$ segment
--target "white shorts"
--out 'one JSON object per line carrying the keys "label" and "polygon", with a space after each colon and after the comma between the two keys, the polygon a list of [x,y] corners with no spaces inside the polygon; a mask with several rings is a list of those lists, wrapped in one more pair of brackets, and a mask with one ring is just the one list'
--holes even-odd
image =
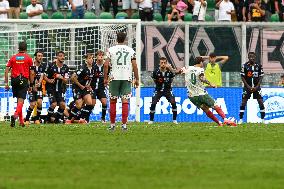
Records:
{"label": "white shorts", "polygon": [[134,0],[122,0],[122,9],[124,10],[131,9],[135,9],[136,10],[138,8],[137,3],[136,4]]}

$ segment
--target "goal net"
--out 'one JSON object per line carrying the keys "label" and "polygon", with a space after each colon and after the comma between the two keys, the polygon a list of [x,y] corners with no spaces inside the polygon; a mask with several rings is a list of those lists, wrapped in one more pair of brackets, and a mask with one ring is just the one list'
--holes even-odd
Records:
{"label": "goal net", "polygon": [[[56,52],[61,50],[65,52],[65,63],[69,66],[70,70],[76,70],[85,63],[84,56],[87,53],[94,53],[98,50],[106,51],[111,46],[116,45],[116,32],[127,32],[127,45],[131,47],[136,51],[138,67],[140,68],[140,39],[141,37],[140,20],[56,20],[43,20],[39,21],[29,20],[28,22],[24,20],[18,20],[1,22],[0,31],[0,65],[2,77],[2,81],[1,81],[3,87],[3,78],[6,63],[10,57],[18,51],[18,43],[21,41],[26,41],[28,46],[27,52],[32,58],[36,51],[42,51],[44,54],[44,63],[52,62],[56,56]],[[11,92],[5,92],[3,88],[1,88],[1,115],[12,114],[15,106],[15,101],[12,97]],[[138,104],[140,97],[139,89],[132,89],[133,96],[131,100],[129,121],[139,121],[139,111]],[[101,104],[98,100],[91,116],[91,121],[100,120],[101,110]],[[73,99],[71,85],[69,84],[66,94],[66,105]],[[47,97],[45,97],[43,105],[43,113],[46,113],[46,109],[49,107],[49,103]],[[121,117],[121,104],[118,102],[117,114]],[[27,100],[25,103],[26,108],[29,104]]]}

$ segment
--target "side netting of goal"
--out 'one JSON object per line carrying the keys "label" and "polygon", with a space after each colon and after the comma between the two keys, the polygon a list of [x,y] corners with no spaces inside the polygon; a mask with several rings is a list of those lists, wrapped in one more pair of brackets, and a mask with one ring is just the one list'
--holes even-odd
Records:
{"label": "side netting of goal", "polygon": [[[3,77],[6,64],[10,57],[18,51],[18,43],[21,41],[26,41],[28,46],[27,53],[34,58],[34,53],[41,50],[44,54],[44,63],[51,63],[56,57],[56,52],[61,51],[65,51],[65,62],[69,67],[71,72],[79,69],[85,62],[84,55],[87,53],[94,53],[98,50],[106,51],[110,47],[116,44],[116,32],[127,32],[127,45],[131,47],[136,51],[137,57],[137,63],[140,71],[141,24],[139,20],[114,20],[110,19],[108,20],[42,20],[38,21],[32,20],[16,20],[10,21],[10,20],[1,22],[0,31],[0,67],[2,76],[0,82],[4,85]],[[5,92],[2,87],[0,92],[1,102],[1,115],[12,114],[14,109],[14,101],[11,92]],[[140,99],[140,88],[132,90],[133,96],[130,101],[130,110],[129,121],[139,121],[140,117],[139,103]],[[101,110],[101,104],[98,99],[91,118],[92,121],[100,120]],[[72,88],[69,83],[66,93],[66,102],[67,104],[73,100]],[[45,96],[43,106],[43,114],[45,114],[49,105],[48,98]],[[118,103],[117,114],[119,120],[121,116],[121,103]],[[25,107],[28,107],[28,101],[25,102]]]}

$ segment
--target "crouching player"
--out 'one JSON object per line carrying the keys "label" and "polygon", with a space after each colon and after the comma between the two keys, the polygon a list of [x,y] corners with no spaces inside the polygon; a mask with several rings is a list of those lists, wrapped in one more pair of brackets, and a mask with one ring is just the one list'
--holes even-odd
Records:
{"label": "crouching player", "polygon": [[86,65],[83,65],[81,69],[80,69],[76,72],[72,74],[71,79],[73,83],[73,93],[75,102],[75,106],[71,109],[69,116],[65,123],[68,124],[72,123],[78,116],[79,110],[81,113],[79,122],[82,123],[87,123],[89,122],[89,118],[93,108],[92,101],[92,90],[90,85],[92,80],[93,74],[93,54],[88,53],[86,56]]}
{"label": "crouching player", "polygon": [[42,101],[43,97],[42,86],[43,76],[44,78],[45,67],[42,63],[43,57],[43,53],[39,51],[37,51],[34,55],[35,57],[34,64],[31,68],[34,72],[35,76],[34,79],[34,83],[31,83],[32,90],[30,91],[29,92],[29,97],[30,105],[27,111],[27,113],[25,119],[25,125],[27,125],[29,124],[29,120],[35,106],[36,104],[37,106],[37,113],[35,119],[35,124],[40,124],[40,117],[42,109]]}
{"label": "crouching player", "polygon": [[212,112],[209,108],[213,108],[219,115],[223,120],[224,118],[224,124],[227,125],[236,126],[236,123],[232,122],[231,120],[227,119],[224,113],[221,108],[217,105],[212,97],[208,94],[203,85],[203,83],[207,84],[212,87],[217,87],[205,79],[203,65],[203,61],[202,57],[197,57],[195,60],[195,64],[194,66],[190,66],[186,69],[187,68],[182,68],[181,72],[185,74],[185,81],[188,92],[188,96],[190,100],[197,108],[201,108],[206,114],[206,115],[220,126],[223,126],[223,123],[220,121],[218,119]]}
{"label": "crouching player", "polygon": [[93,92],[93,97],[92,95],[93,101],[92,99],[94,107],[96,103],[96,99],[99,99],[101,102],[102,106],[102,110],[101,119],[102,123],[105,123],[105,119],[107,108],[107,100],[105,91],[104,80],[104,52],[100,50],[99,49],[96,53],[96,61],[94,65],[93,66],[94,72],[94,76],[92,80],[91,85]]}

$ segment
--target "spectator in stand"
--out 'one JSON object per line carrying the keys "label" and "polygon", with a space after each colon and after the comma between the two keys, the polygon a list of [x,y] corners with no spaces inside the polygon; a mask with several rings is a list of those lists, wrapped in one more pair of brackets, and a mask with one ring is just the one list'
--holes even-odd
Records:
{"label": "spectator in stand", "polygon": [[161,0],[161,14],[164,21],[165,21],[166,11],[166,10],[168,3],[170,0]]}
{"label": "spectator in stand", "polygon": [[95,10],[95,14],[98,16],[99,16],[101,12],[100,5],[100,0],[86,0],[87,10],[90,11],[92,10],[93,6],[94,3]]}
{"label": "spectator in stand", "polygon": [[260,0],[254,0],[254,3],[250,4],[249,6],[248,21],[259,22],[265,21],[265,8],[263,4],[262,5]]}
{"label": "spectator in stand", "polygon": [[69,0],[70,5],[71,3],[72,11],[72,18],[75,19],[83,19],[84,17],[84,1],[82,0]]}
{"label": "spectator in stand", "polygon": [[139,14],[141,21],[153,21],[153,5],[152,0],[137,0],[136,3],[138,3],[139,7],[138,10],[139,8]]}
{"label": "spectator in stand", "polygon": [[275,12],[274,7],[274,0],[262,0],[261,3],[263,5],[265,12],[265,21],[268,22],[270,21],[270,18],[273,12]]}
{"label": "spectator in stand", "polygon": [[244,0],[244,5],[242,11],[243,17],[243,21],[246,21],[244,22],[248,21],[248,19],[249,5],[252,3],[254,3],[254,0]]}
{"label": "spectator in stand", "polygon": [[105,12],[110,12],[110,6],[112,3],[113,9],[112,7],[113,11],[114,18],[118,12],[118,0],[106,0],[105,3]]}
{"label": "spectator in stand", "polygon": [[216,5],[218,8],[219,6],[219,12],[218,21],[232,22],[231,21],[232,14],[236,13],[235,12],[235,9],[233,3],[229,0],[223,0],[219,1]]}
{"label": "spectator in stand", "polygon": [[205,21],[206,10],[207,8],[207,4],[206,0],[190,0],[191,5],[192,3],[193,9],[193,15],[192,20],[195,21]]}
{"label": "spectator in stand", "polygon": [[9,4],[10,10],[8,14],[10,19],[19,19],[20,12],[22,7],[22,0],[9,0]]}
{"label": "spectator in stand", "polygon": [[154,13],[159,13],[161,0],[152,0],[153,5],[153,9]]}
{"label": "spectator in stand", "polygon": [[283,76],[282,74],[279,82],[278,83],[279,88],[280,87],[284,87],[284,73]]}
{"label": "spectator in stand", "polygon": [[185,4],[183,0],[178,0],[178,2],[176,8],[176,9],[180,11],[180,16],[183,21],[184,19],[185,11],[186,11],[188,7],[186,3]]}
{"label": "spectator in stand", "polygon": [[242,12],[244,5],[244,0],[234,0],[233,2],[235,9],[235,10],[237,21],[243,21],[243,12]]}
{"label": "spectator in stand", "polygon": [[208,63],[204,62],[204,66],[203,66],[205,70],[205,76],[209,82],[213,84],[218,87],[221,87],[222,85],[222,74],[221,70],[224,64],[228,61],[229,57],[227,56],[216,56],[216,54],[214,53],[210,53],[209,56],[200,56],[204,59],[209,59],[209,61]]}
{"label": "spectator in stand", "polygon": [[122,0],[122,8],[127,14],[129,19],[130,17],[131,19],[131,15],[135,12],[135,9],[136,11],[138,7],[136,2],[134,1],[136,0]]}
{"label": "spectator in stand", "polygon": [[28,18],[31,19],[41,19],[41,15],[43,12],[43,7],[42,5],[37,3],[37,0],[31,0],[31,5],[28,5],[26,8],[26,13],[28,14]]}
{"label": "spectator in stand", "polygon": [[181,21],[180,13],[178,9],[176,8],[177,4],[177,2],[178,1],[174,0],[171,2],[171,8],[168,12],[168,20],[169,22],[176,21]]}
{"label": "spectator in stand", "polygon": [[0,0],[0,20],[8,19],[8,13],[10,8],[9,7],[9,2],[6,0]]}
{"label": "spectator in stand", "polygon": [[279,19],[282,23],[284,19],[284,4],[283,0],[275,0],[275,12],[279,15]]}
{"label": "spectator in stand", "polygon": [[[58,7],[58,0],[51,0],[52,8],[53,11],[57,11]],[[47,11],[49,3],[50,0],[43,0],[42,4],[43,2],[43,7],[44,11]]]}
{"label": "spectator in stand", "polygon": [[215,0],[215,8],[214,14],[215,18],[215,22],[217,22],[219,18],[219,7],[216,6],[218,4],[216,3],[220,3],[218,2],[222,0]]}

